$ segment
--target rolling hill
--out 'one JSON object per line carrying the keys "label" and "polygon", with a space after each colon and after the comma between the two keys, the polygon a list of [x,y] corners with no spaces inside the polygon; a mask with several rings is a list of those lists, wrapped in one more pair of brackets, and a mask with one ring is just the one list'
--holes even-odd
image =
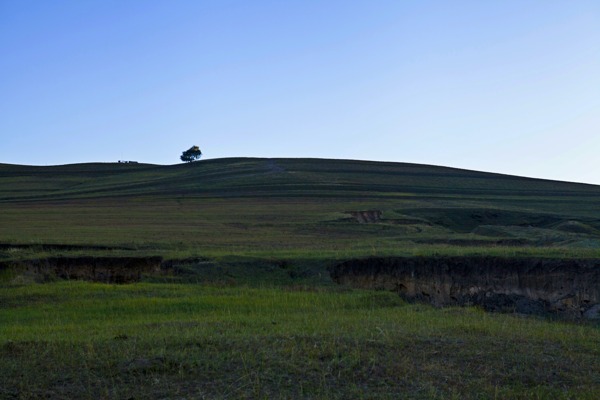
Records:
{"label": "rolling hill", "polygon": [[168,166],[140,164],[85,164],[45,167],[0,165],[0,360],[0,397],[15,398],[351,398],[598,398],[600,283],[600,186],[541,180],[426,165],[341,160],[237,158]]}
{"label": "rolling hill", "polygon": [[[600,186],[535,179],[426,165],[345,160],[230,158],[167,166],[144,164],[96,163],[43,167],[0,164],[0,243],[4,246],[2,258],[18,257],[17,246],[95,246],[172,256],[272,255],[285,258],[301,256],[309,258],[391,254],[478,252],[484,247],[488,251],[544,254],[562,252],[595,256],[600,244]],[[380,211],[377,221],[362,224],[351,211]]]}

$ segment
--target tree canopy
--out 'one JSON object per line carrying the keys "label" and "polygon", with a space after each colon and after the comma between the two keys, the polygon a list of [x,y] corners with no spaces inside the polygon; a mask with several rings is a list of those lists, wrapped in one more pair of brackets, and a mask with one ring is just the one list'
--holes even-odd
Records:
{"label": "tree canopy", "polygon": [[186,162],[192,162],[200,159],[202,155],[202,153],[198,146],[192,146],[191,148],[185,151],[183,151],[181,156],[180,157],[181,161]]}

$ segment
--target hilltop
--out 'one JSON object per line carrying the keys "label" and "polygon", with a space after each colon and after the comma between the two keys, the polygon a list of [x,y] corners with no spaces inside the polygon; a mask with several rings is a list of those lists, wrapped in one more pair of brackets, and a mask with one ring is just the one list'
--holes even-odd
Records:
{"label": "hilltop", "polygon": [[209,197],[263,196],[307,197],[332,196],[381,197],[415,195],[503,196],[520,195],[563,196],[600,195],[600,186],[529,178],[444,167],[418,164],[329,159],[287,159],[225,158],[192,163],[165,166],[149,164],[95,163],[42,167],[0,164],[0,201],[51,198],[71,199],[76,198],[96,198],[149,195],[197,195]]}

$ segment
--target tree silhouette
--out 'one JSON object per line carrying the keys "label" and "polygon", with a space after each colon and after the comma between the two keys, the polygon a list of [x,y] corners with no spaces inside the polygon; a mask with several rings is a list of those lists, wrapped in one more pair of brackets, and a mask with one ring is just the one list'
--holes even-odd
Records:
{"label": "tree silhouette", "polygon": [[183,152],[181,156],[180,157],[181,161],[186,162],[192,162],[200,159],[202,155],[202,153],[198,146],[192,146],[191,148]]}

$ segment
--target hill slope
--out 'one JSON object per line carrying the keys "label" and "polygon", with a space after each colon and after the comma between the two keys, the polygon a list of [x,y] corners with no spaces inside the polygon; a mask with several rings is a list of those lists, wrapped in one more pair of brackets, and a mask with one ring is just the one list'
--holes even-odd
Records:
{"label": "hill slope", "polygon": [[269,159],[235,158],[210,160],[195,163],[164,166],[145,164],[80,164],[44,167],[37,167],[0,164],[0,201],[48,198],[94,198],[112,196],[126,196],[150,194],[224,196],[283,195],[287,196],[338,195],[349,193],[371,196],[416,194],[455,195],[489,195],[600,196],[600,186],[535,179],[426,165],[345,160],[303,159]]}
{"label": "hill slope", "polygon": [[[594,255],[600,244],[600,186],[534,179],[425,165],[344,160],[231,158],[168,166],[141,164],[82,164],[46,167],[23,166],[0,164],[0,244],[4,242],[3,258],[13,257],[18,244],[102,246],[122,247],[165,254],[301,254],[305,257],[334,256],[341,254],[396,254],[404,252],[435,251],[449,252],[471,248],[512,248],[543,253],[550,249],[582,249]],[[371,223],[361,223],[349,211],[378,211]]]}

